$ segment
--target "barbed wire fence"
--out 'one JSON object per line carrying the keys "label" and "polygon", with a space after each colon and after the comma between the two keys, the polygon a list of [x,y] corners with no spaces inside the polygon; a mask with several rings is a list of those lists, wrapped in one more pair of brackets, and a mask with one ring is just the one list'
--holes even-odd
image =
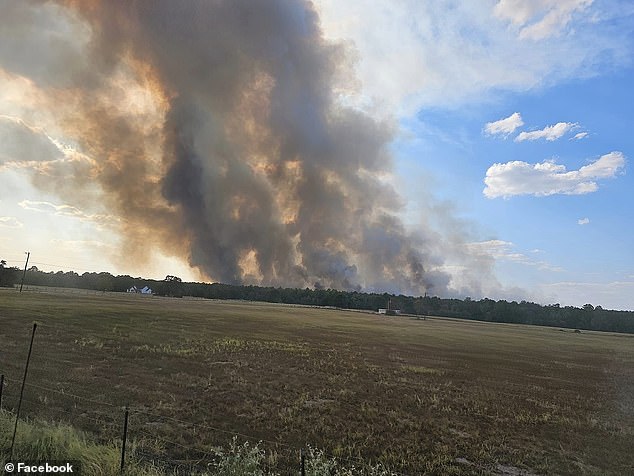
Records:
{"label": "barbed wire fence", "polygon": [[[44,419],[71,426],[94,435],[98,443],[112,445],[114,441],[121,452],[121,475],[125,472],[126,465],[132,459],[163,469],[171,474],[192,474],[205,472],[212,468],[222,454],[227,441],[241,442],[263,450],[266,456],[263,462],[265,473],[282,471],[282,474],[304,474],[311,448],[304,445],[266,439],[204,423],[194,422],[149,410],[144,405],[109,401],[106,396],[88,396],[73,388],[69,380],[48,382],[52,376],[49,364],[59,364],[69,368],[82,368],[87,362],[47,355],[42,365],[32,365],[24,382],[20,377],[24,367],[24,362],[0,362],[0,409],[14,413],[18,407],[22,407],[21,421],[28,419]],[[322,451],[321,455],[349,467],[362,467],[368,462],[359,457],[334,455]],[[61,326],[38,323],[39,328],[67,333]],[[83,338],[115,339],[112,335],[107,336],[91,332]],[[400,476],[406,473],[390,471],[391,475]],[[19,390],[23,383],[25,393],[21,396]]]}

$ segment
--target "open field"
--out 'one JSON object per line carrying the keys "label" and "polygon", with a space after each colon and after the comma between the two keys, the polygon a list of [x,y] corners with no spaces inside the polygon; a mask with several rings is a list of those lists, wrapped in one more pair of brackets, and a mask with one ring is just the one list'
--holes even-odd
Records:
{"label": "open field", "polygon": [[309,444],[349,462],[356,458],[382,462],[405,474],[634,474],[634,336],[441,319],[386,318],[371,314],[246,302],[224,302],[108,294],[94,295],[18,292],[0,289],[0,371],[8,378],[2,407],[12,407],[16,402],[33,321],[38,326],[23,407],[24,415],[68,421],[107,440],[119,437],[124,405],[131,405],[130,434],[148,457],[176,461],[202,459],[211,446],[226,444],[233,433],[259,440],[273,453],[271,464],[282,466],[295,455],[294,449]]}

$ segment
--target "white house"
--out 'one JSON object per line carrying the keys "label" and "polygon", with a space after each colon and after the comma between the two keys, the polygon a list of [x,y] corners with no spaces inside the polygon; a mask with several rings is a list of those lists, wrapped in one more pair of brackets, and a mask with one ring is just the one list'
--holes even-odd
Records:
{"label": "white house", "polygon": [[126,291],[129,293],[134,293],[147,294],[151,295],[152,293],[152,289],[147,286],[142,287],[144,288],[137,288],[136,286],[132,286],[131,288]]}
{"label": "white house", "polygon": [[400,315],[401,311],[397,309],[393,309],[392,306],[392,301],[390,298],[388,301],[388,307],[386,308],[379,308],[378,310],[378,314],[389,315]]}
{"label": "white house", "polygon": [[378,310],[378,314],[391,315],[400,315],[402,311],[391,309],[379,308]]}

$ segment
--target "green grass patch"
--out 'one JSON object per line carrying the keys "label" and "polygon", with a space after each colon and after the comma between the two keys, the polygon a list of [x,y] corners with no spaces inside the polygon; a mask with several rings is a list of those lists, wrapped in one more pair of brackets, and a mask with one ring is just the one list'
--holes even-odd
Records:
{"label": "green grass patch", "polygon": [[[37,420],[19,421],[11,462],[24,462],[37,463],[54,462],[58,463],[71,462],[75,464],[75,473],[87,476],[107,476],[120,474],[121,449],[112,444],[98,444],[91,436],[68,425]],[[15,414],[0,410],[0,461],[3,465],[9,461],[11,443],[15,419]],[[127,460],[126,474],[132,476],[148,476],[164,474],[161,470],[150,464],[142,464],[134,459],[134,449],[130,449],[132,454]]]}

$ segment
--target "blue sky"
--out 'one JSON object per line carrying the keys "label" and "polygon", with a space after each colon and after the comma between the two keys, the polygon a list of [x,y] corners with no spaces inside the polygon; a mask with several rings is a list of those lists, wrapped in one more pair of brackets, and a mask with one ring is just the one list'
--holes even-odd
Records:
{"label": "blue sky", "polygon": [[[402,219],[412,231],[422,230],[435,240],[445,259],[439,269],[450,274],[452,294],[577,305],[589,303],[615,309],[634,309],[634,175],[630,168],[634,154],[631,113],[634,105],[634,3],[623,0],[484,0],[469,2],[421,2],[417,0],[317,0],[316,5],[326,39],[345,44],[349,55],[338,94],[343,105],[355,107],[393,126],[391,183],[403,199]],[[147,261],[133,263],[120,254],[121,238],[115,230],[119,218],[88,204],[98,202],[99,191],[86,203],[37,182],[30,173],[47,166],[80,167],[92,161],[58,123],[57,116],[72,112],[72,105],[47,102],[35,79],[42,76],[54,84],[63,84],[67,71],[59,66],[68,58],[81,58],[90,33],[76,16],[42,11],[33,17],[33,25],[71,45],[57,52],[47,39],[26,31],[24,41],[34,58],[27,62],[15,52],[16,30],[0,22],[0,257],[20,266],[26,249],[32,251],[32,262],[43,269],[112,272],[160,278],[171,273],[193,281],[202,277],[183,260],[157,248],[149,248]],[[133,83],[128,92],[137,111],[160,119],[160,105]],[[20,5],[13,0],[0,0],[0,9]],[[42,154],[52,155],[49,165],[38,163]]]}
{"label": "blue sky", "polygon": [[[566,298],[578,304],[589,284],[610,286],[614,282],[632,282],[634,219],[632,177],[627,175],[628,159],[633,143],[632,135],[628,133],[630,108],[634,101],[634,93],[629,85],[634,72],[628,68],[597,77],[567,82],[550,88],[516,94],[504,93],[496,103],[469,106],[463,109],[423,111],[403,121],[403,128],[411,132],[394,143],[395,155],[399,157],[397,171],[403,177],[409,177],[401,189],[410,199],[410,209],[416,210],[416,182],[426,182],[420,171],[433,177],[433,192],[435,196],[452,202],[462,217],[471,221],[480,239],[504,241],[493,245],[498,247],[497,276],[508,285],[540,290],[547,297],[566,288]],[[488,198],[484,194],[486,171],[495,163],[522,161],[533,164],[552,159],[569,170],[575,170],[612,151],[620,151],[625,155],[626,164],[614,177],[598,180],[598,191],[579,195],[554,194],[546,196],[524,195]],[[557,140],[515,141],[521,131],[539,130],[559,122],[573,123],[578,125]],[[485,124],[511,115],[519,112],[524,124],[507,136],[485,134]],[[584,283],[575,292],[573,284],[556,285],[562,283]],[[573,138],[580,133],[588,133],[582,139]],[[623,295],[623,303],[629,302],[630,296]]]}
{"label": "blue sky", "polygon": [[[489,295],[577,305],[590,302],[608,307],[634,309],[634,177],[629,171],[634,141],[631,132],[631,111],[634,104],[632,57],[634,7],[627,1],[484,1],[465,4],[394,2],[390,8],[372,9],[367,2],[347,2],[345,7],[323,0],[337,37],[352,38],[360,53],[357,67],[365,87],[379,97],[377,109],[393,111],[401,127],[393,146],[397,188],[407,199],[406,219],[414,228],[421,214],[429,216],[428,201],[439,201],[470,246],[494,255],[497,285],[489,288]],[[534,185],[533,193],[515,194],[512,188],[530,177],[506,175],[490,198],[485,195],[485,178],[491,166],[519,161],[534,167],[549,160],[574,172],[615,151],[617,170],[600,172],[601,178],[580,181],[596,183],[596,191],[556,191],[542,177]],[[487,133],[486,125],[515,115],[522,118],[516,129],[496,134]],[[545,133],[524,135],[525,140],[517,140],[521,132],[545,131],[559,123],[562,134],[545,138]]]}

